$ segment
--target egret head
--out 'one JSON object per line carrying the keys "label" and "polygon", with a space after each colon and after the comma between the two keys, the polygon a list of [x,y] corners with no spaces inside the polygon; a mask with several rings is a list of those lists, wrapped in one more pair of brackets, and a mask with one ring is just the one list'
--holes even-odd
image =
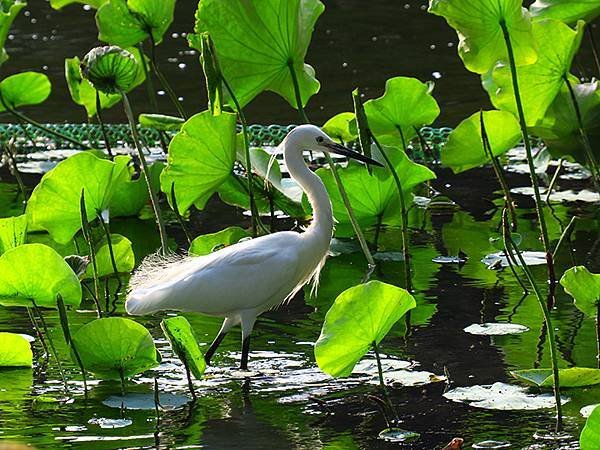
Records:
{"label": "egret head", "polygon": [[318,127],[313,125],[305,124],[294,128],[288,135],[285,140],[285,146],[286,152],[295,151],[301,154],[305,150],[311,151],[335,153],[373,165],[382,166],[379,162],[372,159],[362,154],[335,142],[325,133]]}

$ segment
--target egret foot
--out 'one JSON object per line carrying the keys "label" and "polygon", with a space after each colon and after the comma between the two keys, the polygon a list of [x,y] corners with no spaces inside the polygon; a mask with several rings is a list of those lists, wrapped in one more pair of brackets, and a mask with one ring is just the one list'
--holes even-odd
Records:
{"label": "egret foot", "polygon": [[211,344],[210,346],[204,355],[204,358],[207,365],[210,365],[210,361],[216,350],[223,340],[226,334],[227,333],[219,333]]}
{"label": "egret foot", "polygon": [[250,344],[250,335],[243,340],[242,349],[241,361],[240,365],[240,369],[246,371],[248,370],[248,360]]}

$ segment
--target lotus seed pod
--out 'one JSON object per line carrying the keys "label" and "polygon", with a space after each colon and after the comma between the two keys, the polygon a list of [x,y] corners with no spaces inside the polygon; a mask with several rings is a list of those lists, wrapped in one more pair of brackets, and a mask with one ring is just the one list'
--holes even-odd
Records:
{"label": "lotus seed pod", "polygon": [[137,76],[138,64],[134,56],[129,52],[117,46],[105,46],[92,49],[84,58],[80,67],[83,78],[89,80],[96,89],[107,94],[114,94],[128,91],[132,88]]}

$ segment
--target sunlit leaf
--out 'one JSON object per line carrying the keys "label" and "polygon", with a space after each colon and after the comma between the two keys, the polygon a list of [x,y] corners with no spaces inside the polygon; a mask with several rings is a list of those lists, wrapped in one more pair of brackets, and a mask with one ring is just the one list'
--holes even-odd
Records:
{"label": "sunlit leaf", "polygon": [[[111,242],[117,270],[117,273],[127,273],[132,271],[135,265],[135,258],[132,247],[131,241],[125,237],[117,234],[111,234]],[[114,271],[107,239],[103,238],[96,247],[96,256],[97,272],[99,277],[103,277],[113,275]],[[93,268],[91,263],[88,264],[84,278],[93,278]]]}
{"label": "sunlit leaf", "polygon": [[7,61],[9,57],[4,47],[10,28],[18,14],[27,4],[25,1],[17,0],[4,0],[0,5],[0,65]]}
{"label": "sunlit leaf", "polygon": [[506,24],[514,52],[516,65],[523,66],[535,62],[536,58],[535,44],[531,32],[531,25],[528,11],[522,7],[522,0],[430,0],[429,12],[444,17],[450,26],[457,32],[459,39],[458,51],[466,68],[475,73],[485,73],[493,67],[498,60],[508,62],[508,56],[501,26],[501,21]]}
{"label": "sunlit leaf", "polygon": [[590,317],[595,317],[599,314],[600,300],[600,274],[591,273],[585,266],[577,266],[569,269],[565,272],[560,280],[560,283],[568,294],[574,298],[576,307]]}
{"label": "sunlit leaf", "polygon": [[182,213],[188,210],[193,203],[199,209],[203,209],[209,198],[231,174],[235,160],[236,140],[236,115],[231,113],[224,113],[218,116],[213,116],[208,110],[195,115],[186,121],[181,130],[173,139],[169,145],[168,164],[161,176],[161,189],[170,197],[172,183],[175,183],[175,193],[178,207]]}
{"label": "sunlit leaf", "polygon": [[[533,37],[537,43],[538,58],[535,63],[519,68],[517,72],[521,97],[527,125],[532,126],[542,120],[547,110],[565,84],[563,77],[569,76],[574,85],[579,81],[569,73],[573,59],[579,48],[583,36],[584,22],[579,22],[575,30],[557,20],[545,20],[533,23],[532,31]],[[494,68],[492,72],[484,77],[483,84],[496,108],[517,114],[511,71],[508,65],[500,64]]]}
{"label": "sunlit leaf", "polygon": [[10,249],[16,247],[25,243],[27,230],[27,215],[19,215],[21,216],[9,217],[0,219],[0,255],[1,255]]}
{"label": "sunlit leaf", "polygon": [[81,287],[78,277],[60,255],[54,249],[42,244],[25,244],[6,251],[0,258],[0,305],[9,306],[32,306],[34,301],[37,306],[48,308],[55,308],[57,295],[61,295],[66,305],[79,306],[82,294]]}
{"label": "sunlit leaf", "polygon": [[323,4],[318,0],[201,0],[199,4],[195,29],[196,33],[209,32],[214,42],[222,71],[225,78],[230,84],[242,107],[263,91],[270,90],[284,97],[292,106],[296,107],[296,101],[290,67],[292,67],[299,84],[301,101],[304,106],[311,96],[318,92],[320,85],[316,79],[314,69],[304,62],[316,20],[324,10]]}
{"label": "sunlit leaf", "polygon": [[372,347],[374,343],[379,344],[396,322],[409,310],[416,306],[414,298],[405,290],[398,287],[377,281],[371,281],[366,284],[362,284],[348,289],[338,296],[326,315],[321,334],[315,345],[315,356],[317,364],[322,371],[335,377],[350,376],[355,365]]}
{"label": "sunlit leaf", "polygon": [[96,21],[99,32],[98,39],[105,42],[123,47],[135,46],[150,36],[156,44],[161,42],[164,34],[168,29],[173,20],[175,5],[175,0],[109,0],[100,7],[96,14]]}
{"label": "sunlit leaf", "polygon": [[33,363],[33,355],[30,342],[21,335],[7,332],[0,332],[0,368],[5,367],[32,367]]}
{"label": "sunlit leaf", "polygon": [[179,358],[189,369],[196,379],[201,379],[206,368],[206,363],[203,354],[198,345],[198,341],[190,324],[186,318],[182,316],[178,316],[165,319],[161,322],[161,327],[165,335],[168,339],[173,350]]}
{"label": "sunlit leaf", "polygon": [[140,125],[147,128],[153,128],[157,130],[164,131],[179,131],[186,120],[182,119],[183,118],[160,114],[140,114],[138,120]]}
{"label": "sunlit leaf", "polygon": [[94,88],[106,94],[115,94],[123,92],[128,92],[138,83],[140,78],[139,74],[142,69],[139,62],[132,53],[117,46],[104,46],[94,48],[87,53],[81,63],[81,75],[91,83]]}
{"label": "sunlit leaf", "polygon": [[45,101],[51,93],[51,82],[45,74],[34,72],[23,72],[7,77],[0,82],[0,112],[6,111],[7,108],[14,109],[23,106],[37,105]]}
{"label": "sunlit leaf", "polygon": [[45,174],[33,192],[27,206],[27,213],[29,220],[29,224],[47,230],[55,241],[65,244],[70,241],[81,227],[80,200],[82,190],[85,191],[86,212],[90,221],[109,207],[116,180],[123,176],[126,170],[126,166],[119,166],[108,160],[101,159],[88,152],[83,152],[74,155],[61,162],[53,169]]}
{"label": "sunlit leaf", "polygon": [[[368,120],[369,126],[374,135],[378,136],[385,135],[391,135],[398,138],[403,137],[405,145],[416,134],[414,127],[420,128],[424,125],[429,125],[436,119],[440,112],[439,106],[431,94],[431,87],[414,78],[404,77],[397,77],[386,80],[384,96],[365,102],[364,107]],[[397,144],[400,146],[404,143],[399,139]]]}
{"label": "sunlit leaf", "polygon": [[357,130],[355,114],[351,112],[344,112],[336,115],[329,119],[322,127],[323,132],[332,138],[346,143],[354,141],[358,136],[358,130]]}
{"label": "sunlit leaf", "polygon": [[580,436],[580,450],[597,450],[600,446],[600,407],[596,407],[588,418]]}
{"label": "sunlit leaf", "polygon": [[[566,388],[575,387],[579,387],[595,385],[600,383],[600,369],[581,367],[572,367],[559,370],[559,374],[560,386]],[[543,387],[552,387],[554,378],[552,369],[529,369],[527,370],[521,370],[511,371],[511,374],[522,381]]]}
{"label": "sunlit leaf", "polygon": [[568,24],[573,24],[582,19],[589,23],[593,21],[600,13],[600,1],[596,0],[537,0],[531,5],[529,9],[534,20],[541,20],[550,18],[560,20]]}
{"label": "sunlit leaf", "polygon": [[66,6],[72,5],[73,4],[77,4],[88,5],[96,9],[97,9],[104,3],[109,0],[50,0],[50,4],[52,8],[57,9],[61,9]]}
{"label": "sunlit leaf", "polygon": [[189,253],[200,256],[209,254],[222,247],[228,246],[236,243],[241,239],[249,237],[249,233],[240,227],[232,226],[215,233],[207,234],[196,237],[192,242],[189,249]]}
{"label": "sunlit leaf", "polygon": [[79,354],[85,370],[102,379],[114,379],[127,378],[155,367],[159,364],[157,352],[152,336],[145,327],[130,319],[113,317],[97,319],[81,327],[73,336],[73,343]]}
{"label": "sunlit leaf", "polygon": [[[461,122],[450,134],[447,142],[441,152],[442,165],[452,168],[455,174],[489,162],[489,158],[484,150],[481,132],[480,112],[477,112]],[[491,110],[483,112],[485,127],[492,151],[495,156],[500,156],[517,145],[521,137],[519,124],[514,116],[509,112]]]}

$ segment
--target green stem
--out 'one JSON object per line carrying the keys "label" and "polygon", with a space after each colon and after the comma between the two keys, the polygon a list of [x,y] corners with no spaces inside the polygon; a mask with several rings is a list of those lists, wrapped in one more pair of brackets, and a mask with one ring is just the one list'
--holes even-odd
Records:
{"label": "green stem", "polygon": [[175,193],[175,182],[173,181],[171,185],[171,196],[172,208],[176,215],[178,221],[183,231],[189,246],[192,242],[192,239],[188,231],[183,218],[181,215],[179,210]]}
{"label": "green stem", "polygon": [[[532,273],[523,258],[509,231],[506,233],[509,244],[509,251],[514,251],[520,263],[521,268],[524,272],[534,292],[542,311],[546,327],[546,331],[550,347],[550,353],[552,365],[553,379],[553,387],[556,404],[557,417],[556,430],[557,432],[562,430],[562,407],[560,391],[560,384],[557,353],[556,340],[553,324],[548,307],[542,296],[542,294],[534,278]],[[505,227],[507,227],[506,214],[506,209],[503,210],[503,222]]]}
{"label": "green stem", "polygon": [[384,159],[387,166],[391,173],[398,191],[400,201],[402,225],[402,245],[404,261],[406,284],[406,290],[410,292],[412,291],[412,280],[410,254],[409,248],[410,242],[408,227],[408,213],[406,207],[401,181],[395,168],[388,156],[386,152],[375,137],[376,136],[370,136]]}
{"label": "green stem", "polygon": [[512,273],[523,290],[524,295],[528,295],[529,291],[521,278],[518,274],[516,270],[517,263],[512,254],[510,250],[508,240],[510,236],[510,233],[508,225],[504,223],[504,215],[502,218],[503,221],[502,226],[504,250],[507,260],[508,265]]}
{"label": "green stem", "polygon": [[108,134],[101,116],[101,108],[100,93],[97,89],[96,91],[95,101],[96,105],[96,117],[101,129],[101,130],[105,144],[105,147],[110,158],[112,160],[115,158],[112,152],[109,139]]}
{"label": "green stem", "polygon": [[376,359],[378,371],[378,377],[381,390],[384,398],[389,410],[394,416],[395,421],[396,425],[399,422],[398,417],[390,397],[386,386],[384,380],[383,376],[383,372],[379,350],[377,343],[374,341],[372,344],[372,348],[374,352]]}
{"label": "green stem", "polygon": [[561,157],[558,162],[558,165],[556,170],[555,171],[548,187],[545,200],[547,204],[550,204],[550,198],[555,186],[558,179],[559,174],[562,169],[564,160]]}
{"label": "green stem", "polygon": [[[553,252],[553,256],[556,257],[556,256],[563,245],[564,241],[569,241],[575,225],[576,221],[578,218],[577,216],[573,216],[570,221],[567,227],[565,227]],[[572,265],[575,265],[574,260]]]}
{"label": "green stem", "polygon": [[33,328],[39,340],[41,345],[44,352],[44,356],[46,360],[49,358],[50,354],[49,350],[42,332],[41,333],[40,327],[37,322],[34,315],[29,307],[26,307],[27,312]]}
{"label": "green stem", "polygon": [[593,54],[596,66],[597,71],[597,75],[600,76],[600,59],[596,45],[592,29],[590,25],[588,25],[584,28],[586,28],[586,32],[588,36]]}
{"label": "green stem", "polygon": [[187,359],[184,355],[182,361],[185,369],[188,386],[188,388],[192,397],[192,401],[194,402],[198,399],[197,398],[193,384],[191,373]]}
{"label": "green stem", "polygon": [[102,317],[102,312],[99,300],[99,282],[95,248],[91,231],[91,229],[87,215],[85,200],[85,189],[82,189],[80,200],[80,207],[81,227],[84,238],[85,239],[89,249],[93,272],[93,278],[95,291],[94,300],[96,305],[98,317]]}
{"label": "green stem", "polygon": [[252,236],[256,238],[257,232],[257,228],[256,223],[260,218],[256,204],[252,183],[252,168],[250,152],[250,144],[248,136],[248,128],[246,118],[236,96],[231,87],[225,78],[221,78],[224,85],[234,103],[238,117],[242,125],[243,136],[245,156],[245,165],[247,176],[248,191],[251,216],[251,228]]}
{"label": "green stem", "polygon": [[181,104],[167,80],[159,68],[156,58],[156,47],[154,39],[152,33],[149,33],[150,40],[151,46],[151,52],[150,65],[154,73],[161,84],[163,88],[167,93],[171,101],[177,110],[179,114],[183,119],[187,120],[188,118],[186,113]]}
{"label": "green stem", "polygon": [[124,110],[129,122],[132,136],[142,167],[142,171],[145,179],[160,235],[161,245],[161,251],[164,256],[167,251],[167,238],[164,223],[162,217],[157,195],[152,185],[148,165],[143,152],[132,110],[127,94],[123,90],[121,93],[123,100]]}
{"label": "green stem", "polygon": [[71,347],[77,363],[80,369],[82,375],[84,387],[84,396],[87,398],[88,393],[86,373],[79,353],[72,339],[65,305],[61,295],[59,294],[57,297],[57,304],[59,313],[59,317],[65,340],[66,344]]}
{"label": "green stem", "polygon": [[110,231],[108,225],[104,220],[101,214],[98,214],[97,217],[100,222],[106,237],[113,272],[118,282],[119,288],[118,286],[117,291],[119,290],[122,284],[120,278],[113,247],[111,237]]}
{"label": "green stem", "polygon": [[578,129],[588,162],[592,176],[592,180],[597,191],[600,191],[600,176],[598,172],[598,166],[586,132],[585,132],[582,115],[577,100],[573,87],[567,75],[563,75],[563,79],[567,85],[572,103],[575,110],[578,125]]}
{"label": "green stem", "polygon": [[64,385],[65,390],[68,394],[69,391],[68,386],[60,358],[52,339],[51,335],[49,334],[47,326],[44,318],[41,311],[33,300],[34,309],[38,316],[42,325],[44,332],[51,349],[53,355],[57,363],[58,370]]}
{"label": "green stem", "polygon": [[542,207],[542,203],[537,176],[534,163],[530,138],[529,137],[523,108],[520,94],[517,71],[510,35],[505,21],[501,20],[500,24],[507,49],[510,67],[515,100],[519,119],[520,126],[526,152],[526,156],[530,174],[531,181],[534,193],[536,211],[538,218],[542,241],[543,246],[546,253],[548,275],[551,288],[551,293],[556,283],[556,278],[550,246],[547,227]]}
{"label": "green stem", "polygon": [[141,65],[144,73],[146,82],[145,83],[146,88],[149,102],[152,110],[155,114],[159,112],[158,106],[156,98],[156,91],[154,85],[148,66],[142,43],[141,42],[137,45],[140,55]]}
{"label": "green stem", "polygon": [[[357,221],[346,191],[335,165],[329,154],[324,152],[327,161],[341,196],[356,236],[369,266],[375,266],[375,262],[368,247],[368,246],[361,228]],[[303,107],[298,80],[293,67],[293,61],[289,59],[288,65],[294,88],[296,103],[301,119],[305,123],[310,123]]]}

